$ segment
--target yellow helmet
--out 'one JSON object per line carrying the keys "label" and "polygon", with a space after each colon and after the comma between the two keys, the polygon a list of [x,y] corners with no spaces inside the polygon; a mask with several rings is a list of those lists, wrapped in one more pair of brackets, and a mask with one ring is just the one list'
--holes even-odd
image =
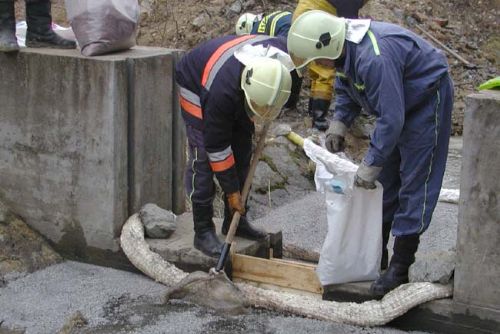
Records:
{"label": "yellow helmet", "polygon": [[241,82],[241,87],[244,92],[247,105],[253,114],[261,121],[271,121],[277,117],[289,98],[291,93],[292,80],[290,72],[287,69],[279,60],[270,58],[261,57],[254,59],[246,65],[242,73]]}
{"label": "yellow helmet", "polygon": [[244,14],[240,16],[235,26],[236,35],[243,35],[250,34],[252,30],[254,22],[257,20],[257,15],[250,13],[244,13]]}
{"label": "yellow helmet", "polygon": [[316,59],[325,58],[334,60],[340,57],[345,40],[346,30],[346,19],[337,17],[320,10],[313,10],[300,15],[293,23],[289,31],[287,42],[288,51],[296,67],[301,68],[311,61]]}

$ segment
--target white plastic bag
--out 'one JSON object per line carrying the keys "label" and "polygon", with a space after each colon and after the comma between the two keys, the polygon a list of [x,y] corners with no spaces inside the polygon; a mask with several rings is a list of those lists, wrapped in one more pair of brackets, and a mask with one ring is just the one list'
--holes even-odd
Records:
{"label": "white plastic bag", "polygon": [[67,15],[83,55],[88,56],[100,55],[116,51],[128,49],[135,45],[135,41],[138,25],[140,11],[138,0],[66,0]]}
{"label": "white plastic bag", "polygon": [[353,177],[343,178],[335,177],[325,184],[326,196],[328,231],[320,255],[317,272],[321,285],[326,285],[350,282],[373,280],[378,277],[382,252],[382,186],[378,183],[376,189],[368,190],[353,186]]}
{"label": "white plastic bag", "polygon": [[[322,168],[322,176],[318,180],[317,187],[324,188],[326,195],[328,230],[320,255],[317,271],[318,278],[323,286],[351,282],[373,280],[378,277],[382,252],[382,201],[383,189],[380,183],[376,183],[377,189],[369,190],[352,186],[357,166],[348,160],[330,152],[306,139],[304,143],[304,149],[309,157],[317,163],[317,168]],[[328,180],[326,172],[331,175]]]}

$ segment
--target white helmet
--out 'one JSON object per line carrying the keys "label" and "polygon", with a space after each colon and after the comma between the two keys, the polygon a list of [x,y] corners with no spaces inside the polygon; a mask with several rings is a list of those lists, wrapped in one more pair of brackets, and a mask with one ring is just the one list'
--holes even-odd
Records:
{"label": "white helmet", "polygon": [[287,69],[279,60],[264,57],[254,59],[247,64],[242,72],[241,83],[241,87],[244,91],[247,105],[253,114],[261,121],[271,121],[277,117],[282,108],[288,100],[291,93],[292,79],[290,73]]}
{"label": "white helmet", "polygon": [[288,51],[297,68],[301,68],[314,59],[325,58],[334,60],[340,57],[345,40],[346,30],[346,19],[337,17],[320,10],[313,10],[300,15],[293,23],[289,31],[287,42]]}
{"label": "white helmet", "polygon": [[236,33],[236,35],[243,35],[250,34],[252,30],[254,22],[257,20],[257,15],[250,13],[244,13],[244,14],[240,16],[237,22],[235,27]]}

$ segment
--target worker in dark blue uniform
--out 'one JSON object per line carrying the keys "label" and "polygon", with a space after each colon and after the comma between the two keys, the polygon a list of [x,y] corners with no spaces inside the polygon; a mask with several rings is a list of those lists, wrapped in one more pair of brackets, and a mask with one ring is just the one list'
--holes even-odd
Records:
{"label": "worker in dark blue uniform", "polygon": [[345,132],[361,110],[378,117],[369,148],[356,174],[354,185],[368,189],[375,188],[374,181],[379,180],[384,187],[383,210],[384,252],[390,229],[395,237],[394,253],[387,270],[372,286],[372,292],[379,296],[408,281],[408,267],[414,262],[420,235],[428,228],[441,188],[447,158],[453,103],[453,85],[448,73],[447,59],[442,52],[412,32],[396,25],[366,20],[347,21],[321,11],[311,11],[298,18],[293,24],[289,33],[288,45],[291,56],[297,66],[302,66],[314,59],[333,59],[337,70],[337,77],[335,85],[336,99],[334,119],[326,135],[326,147],[333,152],[343,150]]}
{"label": "worker in dark blue uniform", "polygon": [[258,15],[251,13],[245,13],[240,16],[236,24],[235,29],[237,35],[254,34],[261,34],[276,37],[280,36],[286,38],[291,25],[292,17],[292,13],[287,11],[276,11],[267,15]]}
{"label": "worker in dark blue uniform", "polygon": [[252,138],[254,131],[254,121],[269,121],[275,118],[291,94],[292,77],[289,71],[278,58],[256,57],[247,59],[245,64],[236,58],[235,53],[248,46],[286,56],[293,71],[293,65],[287,53],[286,40],[267,36],[245,35],[220,37],[201,44],[183,57],[176,67],[176,79],[179,86],[182,115],[186,125],[189,148],[189,162],[186,169],[185,182],[186,190],[192,205],[195,235],[194,246],[209,256],[220,256],[222,244],[216,235],[213,220],[213,201],[215,194],[214,174],[224,192],[225,212],[222,233],[227,234],[233,213],[237,211],[242,215],[235,235],[256,239],[265,237],[266,233],[253,227],[245,217],[246,207],[241,201],[241,191],[247,175],[252,152]]}

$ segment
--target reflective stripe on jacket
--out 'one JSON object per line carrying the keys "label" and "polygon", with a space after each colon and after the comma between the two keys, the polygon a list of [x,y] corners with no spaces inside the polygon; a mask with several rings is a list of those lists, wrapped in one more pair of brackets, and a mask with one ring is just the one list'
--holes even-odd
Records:
{"label": "reflective stripe on jacket", "polygon": [[243,132],[245,136],[253,132],[254,126],[247,114],[244,107],[245,98],[241,86],[241,74],[245,66],[234,57],[235,51],[247,44],[256,45],[273,46],[287,53],[286,39],[259,35],[247,35],[243,36],[227,36],[213,39],[198,46],[183,56],[176,66],[176,80],[179,86],[180,102],[182,109],[182,115],[186,124],[202,131],[206,150],[210,165],[225,192],[229,193],[239,190],[239,185],[235,165],[235,160],[231,146],[233,136],[239,136]]}
{"label": "reflective stripe on jacket", "polygon": [[272,36],[280,36],[287,37],[291,25],[292,17],[292,13],[287,11],[277,11],[265,16],[259,21],[254,24],[252,29],[251,34],[260,34]]}

